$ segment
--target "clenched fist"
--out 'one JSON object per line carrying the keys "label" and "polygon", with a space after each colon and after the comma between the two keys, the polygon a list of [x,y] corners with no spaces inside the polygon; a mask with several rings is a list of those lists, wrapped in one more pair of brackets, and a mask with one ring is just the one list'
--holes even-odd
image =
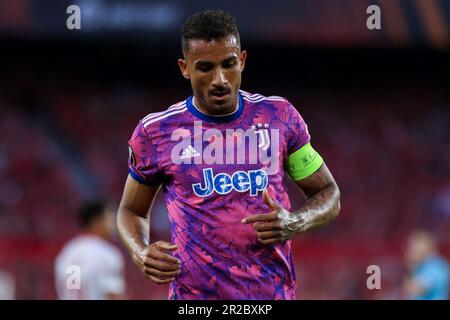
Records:
{"label": "clenched fist", "polygon": [[136,254],[133,258],[134,262],[145,275],[156,284],[166,284],[174,280],[176,276],[180,274],[180,269],[181,261],[170,254],[173,250],[176,250],[179,246],[163,241],[158,241],[149,245],[144,249]]}

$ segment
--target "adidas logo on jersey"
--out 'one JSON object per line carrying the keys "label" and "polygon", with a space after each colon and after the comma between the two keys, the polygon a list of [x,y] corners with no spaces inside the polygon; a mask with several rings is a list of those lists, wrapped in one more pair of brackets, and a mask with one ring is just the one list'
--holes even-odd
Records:
{"label": "adidas logo on jersey", "polygon": [[200,153],[195,150],[192,146],[193,145],[189,145],[182,153],[180,156],[180,159],[186,159],[195,157],[199,157],[200,155]]}

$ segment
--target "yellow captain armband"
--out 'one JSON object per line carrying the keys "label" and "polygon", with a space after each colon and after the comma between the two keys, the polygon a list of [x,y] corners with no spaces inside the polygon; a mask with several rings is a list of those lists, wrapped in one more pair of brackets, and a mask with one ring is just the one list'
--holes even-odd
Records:
{"label": "yellow captain armband", "polygon": [[295,181],[303,179],[309,176],[319,169],[323,163],[323,159],[312,147],[310,143],[308,143],[295,152],[288,156],[287,163],[287,171],[290,177]]}

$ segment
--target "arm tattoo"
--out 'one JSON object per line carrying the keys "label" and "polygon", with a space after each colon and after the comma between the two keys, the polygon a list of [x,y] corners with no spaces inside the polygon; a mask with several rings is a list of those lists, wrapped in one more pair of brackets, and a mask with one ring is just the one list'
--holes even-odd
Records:
{"label": "arm tattoo", "polygon": [[336,218],[340,210],[340,192],[331,174],[324,163],[321,168],[309,177],[305,179],[298,181],[297,184],[301,189],[307,198],[305,205],[300,209],[294,212],[290,215],[289,219],[283,219],[287,229],[297,233],[301,233],[313,229],[323,226]]}

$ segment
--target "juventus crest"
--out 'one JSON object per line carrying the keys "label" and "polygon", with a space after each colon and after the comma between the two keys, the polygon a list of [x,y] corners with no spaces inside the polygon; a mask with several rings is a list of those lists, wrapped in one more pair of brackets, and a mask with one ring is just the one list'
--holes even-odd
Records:
{"label": "juventus crest", "polygon": [[259,142],[258,147],[264,150],[267,150],[270,146],[269,130],[268,129],[269,126],[268,123],[257,123],[257,126],[253,125],[251,126],[252,130],[256,133],[259,138]]}

